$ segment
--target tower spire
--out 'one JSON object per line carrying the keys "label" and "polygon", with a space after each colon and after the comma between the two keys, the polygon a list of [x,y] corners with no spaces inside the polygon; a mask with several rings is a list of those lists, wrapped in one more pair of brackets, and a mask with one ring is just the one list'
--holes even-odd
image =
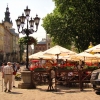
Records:
{"label": "tower spire", "polygon": [[7,2],[7,6],[5,14],[4,22],[7,22],[12,23],[12,21],[10,19],[10,14],[8,4]]}
{"label": "tower spire", "polygon": [[6,12],[9,12],[8,3],[7,4]]}

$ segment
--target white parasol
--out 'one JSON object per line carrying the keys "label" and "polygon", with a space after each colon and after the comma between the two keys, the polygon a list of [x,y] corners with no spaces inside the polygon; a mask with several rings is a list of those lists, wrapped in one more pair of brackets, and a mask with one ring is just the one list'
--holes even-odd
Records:
{"label": "white parasol", "polygon": [[74,54],[76,53],[72,51],[58,45],[55,46],[45,51],[44,50],[44,54],[46,54],[50,55],[48,54],[53,55],[58,55],[65,54],[63,55],[68,54],[66,55],[70,54]]}
{"label": "white parasol", "polygon": [[53,58],[48,55],[43,55],[43,52],[41,50],[40,52],[33,54],[29,56],[29,59],[51,59]]}
{"label": "white parasol", "polygon": [[92,47],[92,48],[85,50],[85,52],[100,52],[100,44],[97,45]]}
{"label": "white parasol", "polygon": [[98,58],[94,55],[86,52],[81,52],[81,53],[74,55],[77,57],[84,60],[84,63],[86,59],[90,59],[91,60],[96,59]]}

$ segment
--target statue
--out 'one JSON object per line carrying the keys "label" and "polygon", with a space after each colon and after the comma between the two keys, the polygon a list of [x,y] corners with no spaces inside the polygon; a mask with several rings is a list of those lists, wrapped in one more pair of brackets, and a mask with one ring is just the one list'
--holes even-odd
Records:
{"label": "statue", "polygon": [[[88,49],[93,47],[93,45],[91,41],[90,44],[88,47]],[[94,52],[91,52],[89,53],[94,54]]]}

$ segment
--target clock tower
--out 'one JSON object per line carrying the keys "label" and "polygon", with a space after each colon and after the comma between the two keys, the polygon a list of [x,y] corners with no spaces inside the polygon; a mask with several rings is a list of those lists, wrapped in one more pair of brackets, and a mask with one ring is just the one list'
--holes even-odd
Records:
{"label": "clock tower", "polygon": [[4,21],[2,21],[2,22],[7,29],[8,29],[12,28],[13,24],[11,19],[10,18],[10,14],[8,6],[8,4],[6,9]]}

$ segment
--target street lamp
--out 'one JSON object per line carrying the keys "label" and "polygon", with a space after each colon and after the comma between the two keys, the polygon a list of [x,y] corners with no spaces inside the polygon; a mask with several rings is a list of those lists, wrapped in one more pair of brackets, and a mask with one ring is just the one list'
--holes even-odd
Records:
{"label": "street lamp", "polygon": [[[18,30],[18,32],[26,35],[28,40],[29,35],[35,33],[33,32],[37,32],[40,19],[37,14],[35,18],[30,17],[32,18],[29,20],[30,15],[29,17],[30,13],[30,11],[32,10],[28,9],[28,5],[24,11],[26,16],[25,17],[23,12],[21,17],[20,15],[16,21],[17,26]],[[28,57],[28,43],[27,41],[26,48],[26,68],[28,69],[29,60]],[[27,22],[27,27],[25,28],[24,29],[25,19]],[[34,23],[36,25],[36,29],[34,31]],[[20,32],[20,27],[22,27],[22,29]],[[29,26],[30,23],[30,28]]]}

